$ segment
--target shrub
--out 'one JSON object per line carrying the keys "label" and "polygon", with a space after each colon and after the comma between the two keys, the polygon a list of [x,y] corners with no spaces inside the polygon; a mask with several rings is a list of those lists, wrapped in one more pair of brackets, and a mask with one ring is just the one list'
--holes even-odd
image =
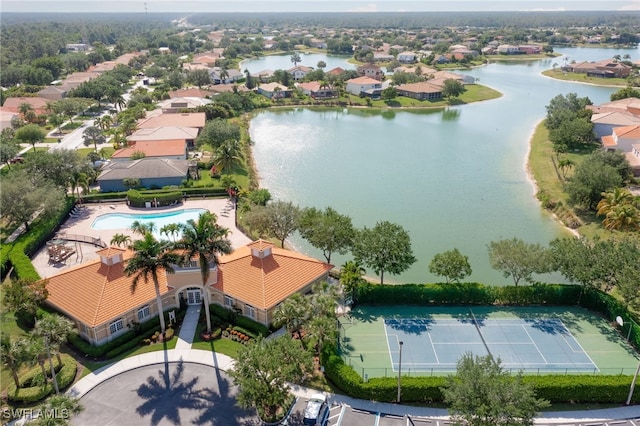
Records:
{"label": "shrub", "polygon": [[[15,385],[12,381],[9,385],[7,391],[7,397],[9,401],[16,403],[33,403],[44,399],[49,395],[56,391],[52,382],[29,387],[24,386],[24,384],[31,383],[44,383],[44,379],[40,367],[36,366],[31,369],[21,380],[22,387],[16,389]],[[70,355],[62,354],[62,366],[58,367],[54,360],[54,367],[56,370],[56,376],[59,388],[62,390],[70,385],[75,378],[77,371],[77,363]]]}

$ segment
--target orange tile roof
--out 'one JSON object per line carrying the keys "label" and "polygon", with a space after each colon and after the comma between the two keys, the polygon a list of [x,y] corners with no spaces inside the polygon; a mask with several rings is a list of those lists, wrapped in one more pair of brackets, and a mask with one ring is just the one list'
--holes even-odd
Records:
{"label": "orange tile roof", "polygon": [[[260,309],[270,309],[304,287],[326,275],[333,266],[296,252],[277,247],[270,243],[262,240],[258,240],[236,250],[229,255],[223,256],[219,259],[220,265],[218,275],[218,281],[213,287],[231,297],[242,301]],[[252,250],[264,252],[271,250],[271,254],[261,258],[253,255]]]}
{"label": "orange tile roof", "polygon": [[618,138],[633,139],[640,139],[640,125],[628,125],[630,126],[625,126],[614,128],[613,131],[617,136]]}
{"label": "orange tile roof", "polygon": [[[135,309],[155,299],[155,290],[152,282],[146,283],[142,280],[138,283],[135,293],[131,292],[132,277],[127,276],[124,272],[126,260],[132,257],[133,251],[125,251],[124,256],[125,261],[108,266],[102,263],[100,259],[88,262],[49,278],[46,286],[49,293],[47,302],[64,313],[92,327],[96,326],[120,317],[125,312]],[[161,295],[166,294],[169,290],[165,273],[158,274]],[[123,250],[115,248],[108,248],[100,251],[102,256],[107,257]]]}
{"label": "orange tile roof", "polygon": [[614,138],[610,135],[606,135],[601,138],[602,144],[605,147],[613,147],[617,146],[617,144]]}
{"label": "orange tile roof", "polygon": [[176,126],[185,127],[204,128],[206,120],[206,115],[203,111],[199,113],[185,113],[163,114],[138,120],[138,129],[142,129],[155,128],[165,126]]}
{"label": "orange tile roof", "polygon": [[138,141],[126,148],[119,149],[113,153],[112,158],[131,158],[135,152],[141,152],[145,154],[145,157],[158,157],[169,156],[186,155],[186,143],[184,139],[180,140],[169,140],[147,141]]}
{"label": "orange tile roof", "polygon": [[380,84],[380,81],[374,79],[366,76],[362,76],[360,77],[354,78],[347,80],[347,83],[360,84]]}
{"label": "orange tile roof", "polygon": [[47,109],[47,104],[51,101],[42,97],[10,97],[5,100],[3,105],[3,109],[10,112],[19,113],[20,108],[21,104],[25,103],[30,105],[37,114],[43,114]]}
{"label": "orange tile roof", "polygon": [[187,88],[185,89],[181,89],[168,92],[170,98],[190,97],[197,97],[204,98],[213,95],[212,91],[205,90],[197,88]]}

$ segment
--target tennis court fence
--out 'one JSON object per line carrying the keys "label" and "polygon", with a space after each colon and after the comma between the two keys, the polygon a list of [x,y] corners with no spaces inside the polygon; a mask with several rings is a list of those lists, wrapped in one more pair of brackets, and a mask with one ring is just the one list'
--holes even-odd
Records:
{"label": "tennis court fence", "polygon": [[[562,375],[622,375],[633,376],[637,368],[604,368],[588,370],[562,369],[539,368],[527,369],[506,368],[502,367],[513,375],[521,372],[526,375],[549,375],[553,374]],[[342,355],[343,361],[352,368],[364,378],[385,377],[398,377],[398,370],[391,368],[376,368],[360,367],[353,364],[353,356]],[[403,363],[402,376],[414,377],[437,376],[447,375],[455,372],[455,367],[450,370],[443,369],[442,367],[429,369],[413,369],[409,367],[405,368]],[[356,361],[361,361],[358,356]]]}

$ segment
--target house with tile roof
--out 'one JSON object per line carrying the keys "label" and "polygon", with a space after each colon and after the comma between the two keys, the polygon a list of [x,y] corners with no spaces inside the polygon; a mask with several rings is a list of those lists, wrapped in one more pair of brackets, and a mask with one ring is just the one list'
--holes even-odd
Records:
{"label": "house with tile roof", "polygon": [[7,97],[2,107],[4,111],[15,113],[20,113],[20,106],[23,104],[27,104],[31,106],[33,110],[37,115],[46,114],[47,112],[47,105],[51,100],[40,97]]}
{"label": "house with tile roof", "polygon": [[304,94],[313,98],[314,99],[321,99],[334,98],[338,96],[338,92],[335,88],[324,86],[318,81],[309,82],[297,83],[296,82],[296,86],[301,89]]}
{"label": "house with tile roof", "polygon": [[640,125],[633,125],[629,126],[623,126],[614,128],[611,135],[603,136],[601,140],[603,148],[608,151],[620,151],[626,153],[631,152],[633,144],[640,144]]}
{"label": "house with tile roof", "polygon": [[[331,265],[290,250],[280,248],[266,241],[258,240],[219,258],[219,266],[213,267],[209,280],[203,288],[199,264],[195,260],[188,265],[175,267],[175,272],[171,274],[162,271],[158,276],[163,310],[179,308],[182,302],[188,305],[200,304],[204,301],[203,292],[209,292],[210,300],[269,326],[272,321],[275,308],[286,299],[296,293],[308,294],[315,283],[327,280]],[[75,323],[82,337],[93,344],[103,344],[124,333],[137,322],[142,322],[157,317],[154,286],[141,281],[133,292],[131,288],[132,278],[123,272],[128,260],[134,255],[133,251],[110,247],[98,252],[99,258],[69,269],[47,279],[46,287],[49,293],[46,303],[67,316]]]}
{"label": "house with tile roof", "polygon": [[142,188],[161,188],[167,186],[180,186],[184,180],[188,179],[189,173],[189,160],[180,160],[156,158],[143,158],[132,161],[119,161],[111,162],[103,168],[97,179],[101,192],[115,192],[128,190],[130,188],[125,184],[125,180],[138,179]]}
{"label": "house with tile roof", "polygon": [[346,92],[359,96],[370,96],[375,97],[380,95],[382,91],[382,86],[381,82],[375,79],[366,76],[358,77],[346,81]]}
{"label": "house with tile roof", "polygon": [[258,88],[256,89],[257,93],[262,95],[270,99],[287,98],[291,96],[292,90],[287,87],[275,82],[272,83],[260,84]]}
{"label": "house with tile roof", "polygon": [[632,67],[623,63],[610,59],[593,62],[587,62],[589,61],[569,64],[561,67],[561,71],[585,74],[590,77],[607,78],[626,78],[631,74]]}
{"label": "house with tile roof", "polygon": [[301,65],[297,65],[297,66],[291,68],[286,71],[297,81],[302,79],[310,72],[314,70],[312,69],[314,68]]}
{"label": "house with tile roof", "polygon": [[206,114],[203,112],[199,112],[195,113],[174,113],[148,116],[137,121],[137,129],[151,129],[166,126],[188,127],[195,128],[202,130],[206,123]]}
{"label": "house with tile roof", "polygon": [[193,97],[198,98],[205,98],[213,95],[213,91],[201,89],[199,88],[193,87],[189,88],[174,90],[169,92],[169,98],[180,98],[184,97],[189,98]]}
{"label": "house with tile roof", "polygon": [[195,127],[173,126],[161,126],[159,127],[147,128],[139,129],[131,135],[126,137],[128,142],[148,141],[167,140],[185,140],[189,149],[193,149],[195,145],[195,140],[199,133],[200,129]]}
{"label": "house with tile roof", "polygon": [[131,161],[132,157],[137,153],[143,153],[145,158],[158,158],[180,160],[187,160],[187,145],[185,140],[180,139],[177,140],[143,141],[136,142],[127,147],[116,150],[111,157],[111,161]]}
{"label": "house with tile roof", "polygon": [[384,78],[384,73],[380,67],[374,64],[366,64],[357,68],[358,75],[380,81]]}
{"label": "house with tile roof", "polygon": [[177,98],[172,98],[162,101],[158,103],[158,107],[165,113],[181,113],[183,109],[197,108],[197,107],[211,103],[212,101],[209,99],[198,97],[181,97]]}
{"label": "house with tile roof", "polygon": [[640,125],[640,115],[636,115],[625,111],[610,111],[608,112],[598,113],[592,115],[591,120],[594,126],[594,132],[597,138],[601,138],[612,134],[614,128],[625,126]]}
{"label": "house with tile roof", "polygon": [[427,81],[423,82],[419,82],[400,85],[396,87],[399,96],[404,96],[419,100],[440,100],[442,97],[442,87],[437,85],[432,84]]}

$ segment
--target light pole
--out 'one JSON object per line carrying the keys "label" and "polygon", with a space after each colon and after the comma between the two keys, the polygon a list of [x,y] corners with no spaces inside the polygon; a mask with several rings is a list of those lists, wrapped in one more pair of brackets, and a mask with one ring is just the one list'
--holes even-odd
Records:
{"label": "light pole", "polygon": [[399,361],[398,374],[397,395],[397,403],[400,403],[401,395],[401,371],[402,357],[402,353],[403,341],[399,341]]}

